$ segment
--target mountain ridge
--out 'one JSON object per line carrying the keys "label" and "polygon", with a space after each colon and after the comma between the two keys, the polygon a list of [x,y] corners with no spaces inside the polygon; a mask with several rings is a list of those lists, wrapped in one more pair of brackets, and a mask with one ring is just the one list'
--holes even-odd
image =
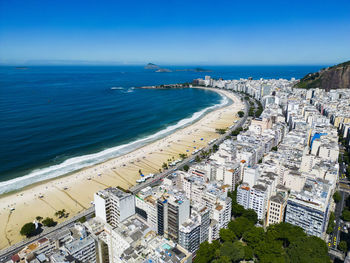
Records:
{"label": "mountain ridge", "polygon": [[303,77],[295,86],[297,88],[306,88],[304,89],[319,88],[324,89],[327,91],[334,89],[350,89],[350,60],[330,67],[321,69],[320,72],[310,73]]}

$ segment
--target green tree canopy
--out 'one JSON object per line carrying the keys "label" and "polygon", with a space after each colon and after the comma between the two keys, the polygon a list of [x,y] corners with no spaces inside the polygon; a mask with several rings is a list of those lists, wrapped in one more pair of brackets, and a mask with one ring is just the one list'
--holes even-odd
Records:
{"label": "green tree canopy", "polygon": [[341,196],[339,192],[337,191],[333,194],[333,198],[336,203],[337,203],[341,200]]}
{"label": "green tree canopy", "polygon": [[260,263],[282,263],[286,262],[285,257],[285,253],[283,249],[282,243],[283,242],[274,240],[275,241],[269,241],[263,240],[265,241],[260,242],[254,251]]}
{"label": "green tree canopy", "polygon": [[329,263],[330,261],[328,254],[328,250],[325,242],[321,239],[317,237],[312,236],[308,237],[307,236],[298,239],[292,243],[287,249],[287,253],[290,263]]}
{"label": "green tree canopy", "polygon": [[25,223],[27,224],[23,225],[20,231],[20,234],[27,237],[31,237],[31,236],[35,235],[36,227],[35,229],[35,224],[30,222],[31,223]]}
{"label": "green tree canopy", "polygon": [[231,242],[224,242],[222,246],[221,245],[220,254],[221,256],[228,257],[231,261],[235,262],[239,262],[240,260],[244,259],[244,247],[242,243],[238,241],[237,241],[233,243]]}
{"label": "green tree canopy", "polygon": [[347,245],[346,241],[340,241],[338,245],[338,248],[345,253],[347,252]]}
{"label": "green tree canopy", "polygon": [[258,221],[258,217],[256,213],[253,209],[247,209],[243,211],[242,216],[248,219],[254,224],[256,224]]}
{"label": "green tree canopy", "polygon": [[222,228],[221,230],[220,228],[220,237],[223,242],[232,242],[237,238],[233,231],[229,229]]}
{"label": "green tree canopy", "polygon": [[229,221],[228,228],[233,231],[238,238],[241,238],[245,232],[246,232],[251,229],[254,225],[250,220],[244,217],[240,217],[235,220],[230,222]]}
{"label": "green tree canopy", "polygon": [[349,223],[350,219],[350,211],[348,209],[344,209],[342,213],[342,218],[344,221],[348,221]]}
{"label": "green tree canopy", "polygon": [[183,166],[184,171],[186,171],[186,173],[189,169],[189,166],[187,164]]}
{"label": "green tree canopy", "polygon": [[265,236],[265,232],[263,228],[259,227],[253,227],[243,234],[243,239],[250,247],[255,248],[260,242],[264,240]]}
{"label": "green tree canopy", "polygon": [[42,222],[43,225],[49,227],[50,227],[54,226],[58,223],[56,222],[51,218],[47,217],[48,218],[45,218]]}
{"label": "green tree canopy", "polygon": [[238,114],[238,115],[241,119],[244,115],[244,112],[243,111],[239,111]]}

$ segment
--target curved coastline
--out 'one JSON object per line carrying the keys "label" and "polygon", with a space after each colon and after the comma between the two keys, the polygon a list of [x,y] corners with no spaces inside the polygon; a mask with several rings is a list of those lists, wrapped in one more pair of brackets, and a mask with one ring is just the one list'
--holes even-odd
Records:
{"label": "curved coastline", "polygon": [[209,90],[213,92],[217,92],[222,98],[219,104],[214,105],[193,113],[191,116],[181,120],[174,124],[170,125],[154,134],[148,135],[125,144],[119,145],[94,153],[70,158],[59,164],[33,170],[29,174],[19,177],[1,182],[0,183],[0,196],[10,194],[18,191],[22,189],[26,189],[31,187],[31,185],[36,185],[46,181],[69,175],[101,163],[108,162],[109,160],[123,156],[164,138],[173,133],[179,130],[189,126],[204,118],[209,113],[232,104],[232,100],[217,90],[200,87],[192,87],[195,88]]}
{"label": "curved coastline", "polygon": [[[228,97],[233,103],[213,110],[184,128],[179,128],[163,138],[147,144],[131,152],[95,165],[89,166],[69,174],[36,183],[11,193],[7,193],[0,196],[0,223],[0,231],[5,234],[0,236],[0,249],[4,248],[19,241],[23,238],[19,233],[21,226],[26,223],[34,220],[36,216],[53,217],[56,211],[64,209],[69,213],[69,218],[90,207],[94,193],[102,189],[119,186],[126,190],[136,184],[136,180],[140,178],[139,171],[145,174],[158,172],[164,162],[171,160],[178,159],[180,153],[192,154],[192,150],[207,146],[209,141],[221,137],[215,130],[229,127],[238,119],[237,112],[244,106],[238,97],[227,91],[214,89],[214,91]],[[56,219],[60,222],[67,219]]]}

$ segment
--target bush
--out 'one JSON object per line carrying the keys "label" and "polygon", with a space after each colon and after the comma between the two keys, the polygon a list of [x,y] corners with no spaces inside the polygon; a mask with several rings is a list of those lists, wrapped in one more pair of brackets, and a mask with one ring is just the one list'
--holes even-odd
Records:
{"label": "bush", "polygon": [[82,217],[78,220],[80,223],[83,223],[87,221],[86,217],[84,216]]}
{"label": "bush", "polygon": [[45,218],[42,222],[43,225],[49,227],[50,227],[54,226],[58,223],[56,222],[51,218],[47,217],[48,218]]}
{"label": "bush", "polygon": [[189,169],[189,166],[187,164],[183,166],[184,171],[186,171],[186,173]]}
{"label": "bush", "polygon": [[25,223],[27,224],[23,225],[20,231],[20,234],[27,237],[31,237],[31,236],[35,235],[36,227],[35,229],[35,224],[30,222],[31,223]]}
{"label": "bush", "polygon": [[339,241],[338,248],[338,249],[344,252],[345,254],[347,251],[347,245],[346,241],[341,241],[340,243]]}
{"label": "bush", "polygon": [[341,196],[339,192],[337,192],[339,191],[335,192],[333,196],[333,200],[337,203],[341,200]]}
{"label": "bush", "polygon": [[342,213],[342,218],[344,221],[348,221],[349,223],[350,219],[350,211],[348,209],[344,209]]}
{"label": "bush", "polygon": [[238,114],[238,115],[241,119],[244,115],[244,112],[243,111],[239,111]]}

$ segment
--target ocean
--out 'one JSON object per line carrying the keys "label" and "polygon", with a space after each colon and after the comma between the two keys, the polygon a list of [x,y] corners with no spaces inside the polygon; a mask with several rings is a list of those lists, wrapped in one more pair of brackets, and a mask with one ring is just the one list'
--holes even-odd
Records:
{"label": "ocean", "polygon": [[[176,71],[168,73],[157,73],[139,66],[31,66],[27,68],[17,68],[10,66],[1,66],[0,74],[0,193],[11,191],[42,180],[51,178],[121,155],[166,135],[197,120],[207,112],[228,102],[215,92],[195,89],[154,90],[134,88],[140,86],[190,82],[194,79],[208,75],[216,78],[235,79],[251,77],[256,78],[301,78],[307,73],[317,71],[325,66],[205,66],[213,72]],[[193,68],[180,66],[175,69]]]}

